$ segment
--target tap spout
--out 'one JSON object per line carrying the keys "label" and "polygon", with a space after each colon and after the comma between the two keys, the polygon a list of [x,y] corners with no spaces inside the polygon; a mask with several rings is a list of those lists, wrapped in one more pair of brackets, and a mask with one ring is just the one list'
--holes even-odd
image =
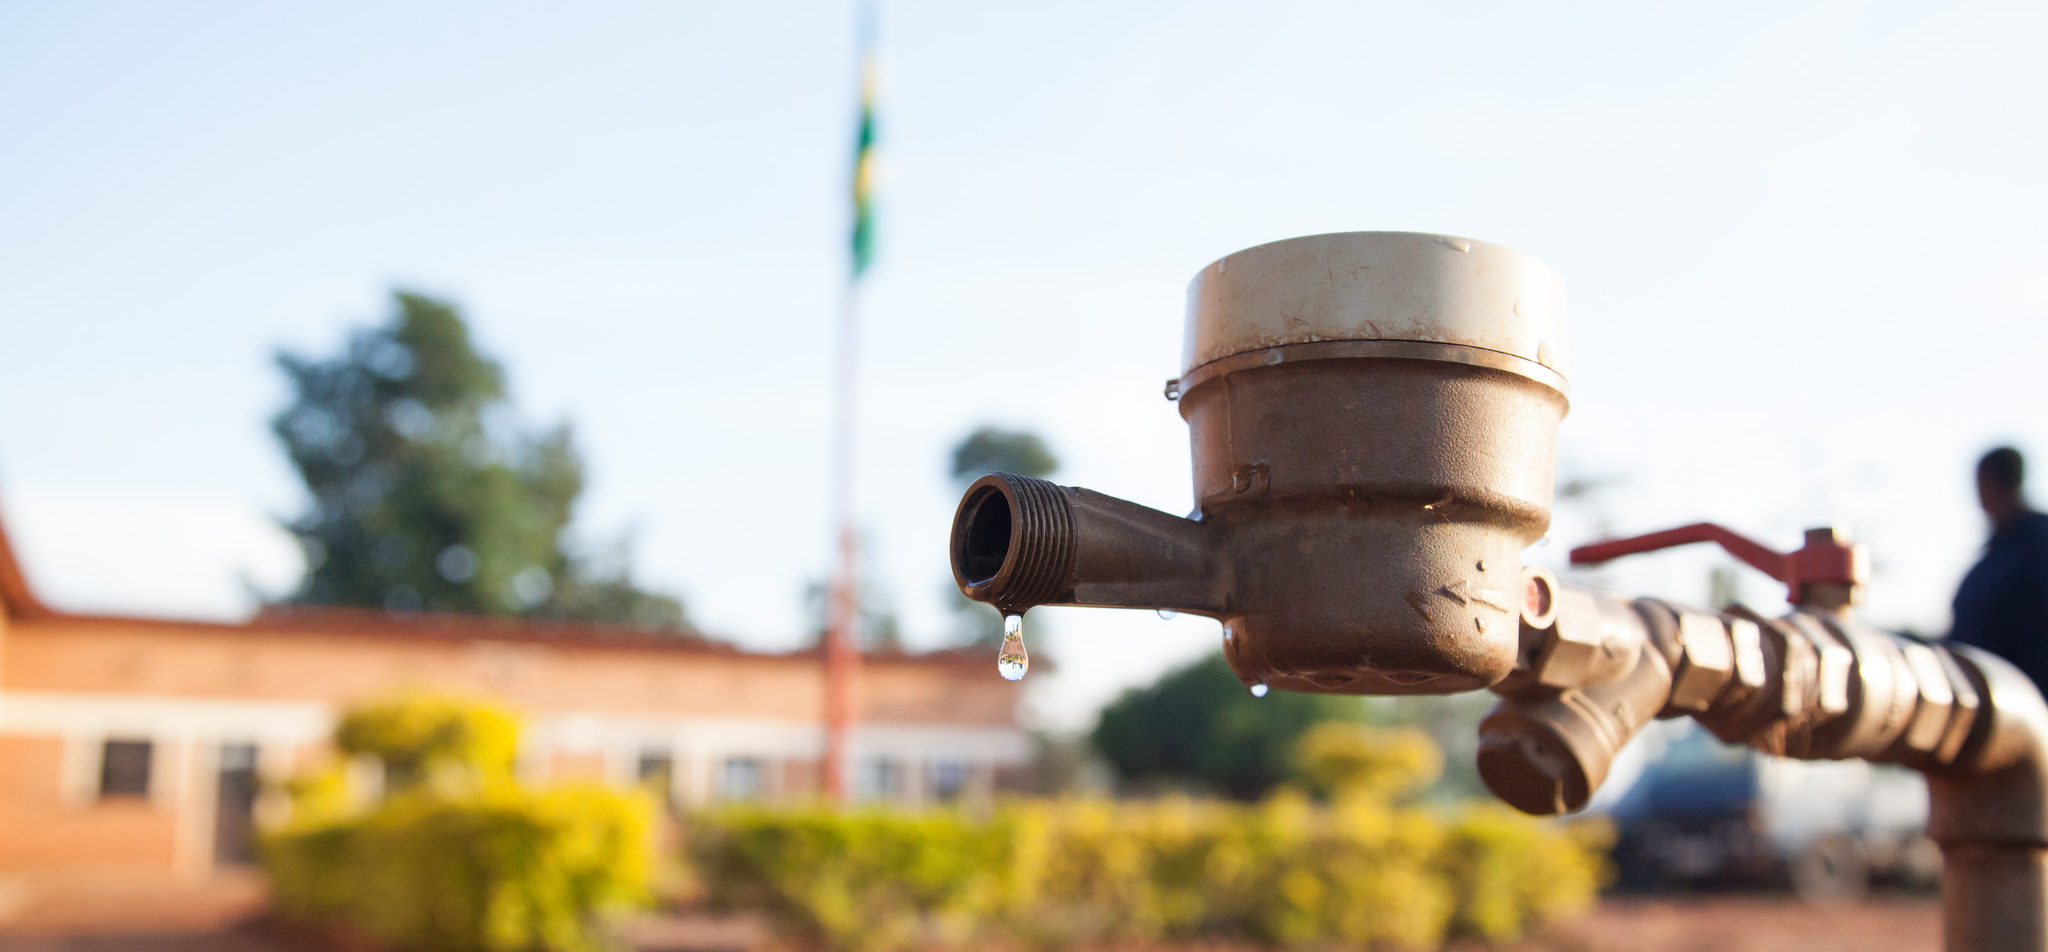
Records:
{"label": "tap spout", "polygon": [[1209,530],[1204,524],[1093,491],[1000,472],[979,479],[965,492],[952,525],[950,552],[956,582],[963,594],[1007,612],[1021,612],[1039,604],[1161,609],[1215,616],[1225,608]]}

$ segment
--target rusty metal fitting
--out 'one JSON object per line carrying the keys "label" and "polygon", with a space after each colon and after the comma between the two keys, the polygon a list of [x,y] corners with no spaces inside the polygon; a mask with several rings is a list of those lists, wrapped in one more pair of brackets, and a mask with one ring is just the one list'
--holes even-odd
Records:
{"label": "rusty metal fitting", "polygon": [[1980,704],[1977,691],[1949,646],[1922,642],[1865,626],[1835,611],[1801,610],[1779,619],[1765,619],[1738,607],[1723,619],[1736,662],[1726,688],[1704,707],[1679,705],[1675,687],[1673,707],[1691,713],[1720,738],[1784,756],[1828,759],[1855,758],[1902,763],[1923,770],[1947,768],[1961,758]]}
{"label": "rusty metal fitting", "polygon": [[1735,685],[1741,697],[1749,697],[1765,689],[1768,677],[1767,662],[1763,648],[1761,628],[1750,618],[1731,616],[1725,619],[1733,652],[1733,669]]}
{"label": "rusty metal fitting", "polygon": [[1903,735],[1903,741],[1907,748],[1940,760],[1942,750],[1957,751],[1967,735],[1968,720],[1957,717],[1957,693],[1950,682],[1951,673],[1942,661],[1945,654],[1924,643],[1907,642],[1900,645],[1901,656],[1917,689],[1917,702]]}
{"label": "rusty metal fitting", "polygon": [[1547,631],[1549,636],[1534,661],[1533,669],[1536,683],[1555,689],[1571,688],[1583,683],[1599,653],[1603,635],[1599,608],[1591,591],[1578,588],[1562,588],[1554,591],[1554,602]]}
{"label": "rusty metal fitting", "polygon": [[2048,848],[2048,708],[2028,677],[2005,660],[1966,645],[1931,645],[1944,656],[1951,674],[1962,674],[1962,681],[1950,681],[1957,690],[1958,716],[1967,703],[1970,714],[1969,735],[1956,759],[1928,769],[1930,796],[1929,834],[1946,848],[1959,844],[2023,845],[2033,849]]}
{"label": "rusty metal fitting", "polygon": [[1540,816],[1580,810],[1603,783],[1617,753],[1660,710],[1669,692],[1670,670],[1663,656],[1643,633],[1647,618],[1630,612],[1637,634],[1611,642],[1632,645],[1623,665],[1610,666],[1602,679],[1560,691],[1538,686],[1507,695],[1481,723],[1477,769],[1490,790],[1517,809]]}
{"label": "rusty metal fitting", "polygon": [[[1816,726],[1813,735],[1814,747],[1832,757],[1852,757],[1879,760],[1898,760],[1928,753],[1904,747],[1913,716],[1923,699],[1921,688],[1896,636],[1856,623],[1832,611],[1801,612],[1802,616],[1816,620],[1849,653],[1850,671],[1846,673],[1848,704],[1842,715]],[[1936,693],[1953,696],[1945,686]]]}
{"label": "rusty metal fitting", "polygon": [[[1533,631],[1529,670],[1496,686],[1504,700],[1482,725],[1481,772],[1492,790],[1519,808],[1544,813],[1574,808],[1597,789],[1614,754],[1652,715],[1692,714],[1721,739],[1792,757],[1837,759],[1851,757],[1903,763],[1924,770],[1942,770],[1967,758],[1979,699],[1971,674],[1948,648],[1883,633],[1834,612],[1802,610],[1780,619],[1765,619],[1739,608],[1721,617],[1648,599],[1630,603],[1595,590],[1564,586],[1553,589],[1549,629]],[[1612,663],[1618,651],[1627,663]]]}
{"label": "rusty metal fitting", "polygon": [[1818,665],[1813,705],[1823,715],[1838,716],[1849,712],[1852,701],[1852,692],[1859,686],[1855,680],[1858,673],[1856,653],[1836,630],[1816,613],[1801,611],[1787,616],[1785,620],[1806,635],[1808,642],[1815,650]]}
{"label": "rusty metal fitting", "polygon": [[1677,657],[1673,669],[1671,692],[1667,708],[1676,712],[1696,713],[1705,711],[1734,677],[1735,650],[1729,627],[1720,618],[1691,610],[1677,609],[1674,633]]}
{"label": "rusty metal fitting", "polygon": [[1934,751],[1934,762],[1940,766],[1963,763],[1963,750],[1980,721],[1985,698],[1979,687],[1981,679],[1966,672],[1956,653],[1957,646],[1944,645],[1934,650],[1945,675],[1945,684],[1951,695],[1951,704],[1947,723],[1940,742]]}
{"label": "rusty metal fitting", "polygon": [[[1580,687],[1605,678],[1633,663],[1633,656],[1643,634],[1642,623],[1626,601],[1602,591],[1576,586],[1551,586],[1549,612],[1535,613],[1536,618],[1551,623],[1541,628],[1530,624],[1531,611],[1524,609],[1523,622],[1530,641],[1530,684],[1557,690]],[[1504,694],[1523,687],[1522,683],[1503,683]]]}
{"label": "rusty metal fitting", "polygon": [[1844,611],[1862,602],[1869,561],[1867,547],[1854,543],[1846,527],[1831,526],[1806,529],[1802,548],[1790,554],[1794,602],[1802,607],[1832,611]]}

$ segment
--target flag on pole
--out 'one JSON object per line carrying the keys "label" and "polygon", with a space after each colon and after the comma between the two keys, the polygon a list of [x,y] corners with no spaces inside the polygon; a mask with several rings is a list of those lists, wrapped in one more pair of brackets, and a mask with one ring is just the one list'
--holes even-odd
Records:
{"label": "flag on pole", "polygon": [[852,274],[856,279],[865,271],[872,259],[874,248],[874,219],[873,192],[875,169],[875,104],[878,80],[875,50],[875,21],[872,6],[862,5],[859,27],[859,118],[852,184],[853,222],[851,241]]}

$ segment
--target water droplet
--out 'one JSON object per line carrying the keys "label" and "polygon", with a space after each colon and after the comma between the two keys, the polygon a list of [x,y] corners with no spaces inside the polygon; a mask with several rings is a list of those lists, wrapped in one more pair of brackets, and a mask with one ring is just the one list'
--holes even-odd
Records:
{"label": "water droplet", "polygon": [[1269,688],[1267,684],[1263,682],[1255,682],[1249,686],[1249,691],[1254,698],[1263,698],[1268,694]]}
{"label": "water droplet", "polygon": [[1004,619],[1004,635],[998,655],[998,671],[1004,679],[1012,681],[1022,680],[1028,670],[1029,660],[1022,633],[1022,614],[1005,614]]}
{"label": "water droplet", "polygon": [[1166,620],[1170,620],[1176,618],[1178,614],[1176,610],[1165,608],[1161,608],[1156,611],[1159,618]]}

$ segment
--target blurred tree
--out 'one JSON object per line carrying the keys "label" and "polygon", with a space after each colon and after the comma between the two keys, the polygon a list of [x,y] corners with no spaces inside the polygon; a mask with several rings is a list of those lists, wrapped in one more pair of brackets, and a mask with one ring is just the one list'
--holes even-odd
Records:
{"label": "blurred tree", "polygon": [[564,535],[585,476],[566,424],[530,433],[511,414],[501,365],[477,351],[455,306],[419,294],[396,292],[394,316],[386,325],[354,332],[343,353],[328,360],[279,351],[276,358],[293,391],[292,401],[270,424],[312,497],[310,510],[287,526],[305,547],[310,570],[291,602],[601,621],[671,629],[684,625],[683,605],[673,596],[644,591],[632,583],[623,542],[602,558],[570,551]]}
{"label": "blurred tree", "polygon": [[[1037,478],[1048,478],[1059,469],[1059,460],[1042,438],[1030,431],[1008,430],[984,424],[962,438],[955,446],[951,455],[951,474],[958,488],[964,491],[969,484],[989,473],[1004,472]],[[1001,616],[988,606],[967,598],[949,581],[945,586],[951,619],[945,642],[955,645],[967,645],[986,642],[992,645],[999,643],[1001,636]]]}
{"label": "blurred tree", "polygon": [[[862,651],[899,650],[903,647],[900,625],[884,590],[864,579],[859,599],[858,645]],[[804,587],[805,613],[810,623],[810,643],[821,644],[829,621],[830,584],[822,580],[813,580]]]}
{"label": "blurred tree", "polygon": [[1027,431],[1010,430],[984,425],[971,432],[956,445],[952,454],[952,476],[962,487],[987,473],[1004,472],[1046,479],[1059,468],[1059,460],[1040,436]]}
{"label": "blurred tree", "polygon": [[1089,739],[1124,783],[1185,785],[1215,790],[1237,798],[1251,799],[1296,776],[1295,747],[1304,731],[1330,721],[1361,721],[1365,710],[1358,698],[1273,691],[1266,698],[1253,698],[1219,653],[1171,672],[1149,687],[1130,689],[1105,709]]}

